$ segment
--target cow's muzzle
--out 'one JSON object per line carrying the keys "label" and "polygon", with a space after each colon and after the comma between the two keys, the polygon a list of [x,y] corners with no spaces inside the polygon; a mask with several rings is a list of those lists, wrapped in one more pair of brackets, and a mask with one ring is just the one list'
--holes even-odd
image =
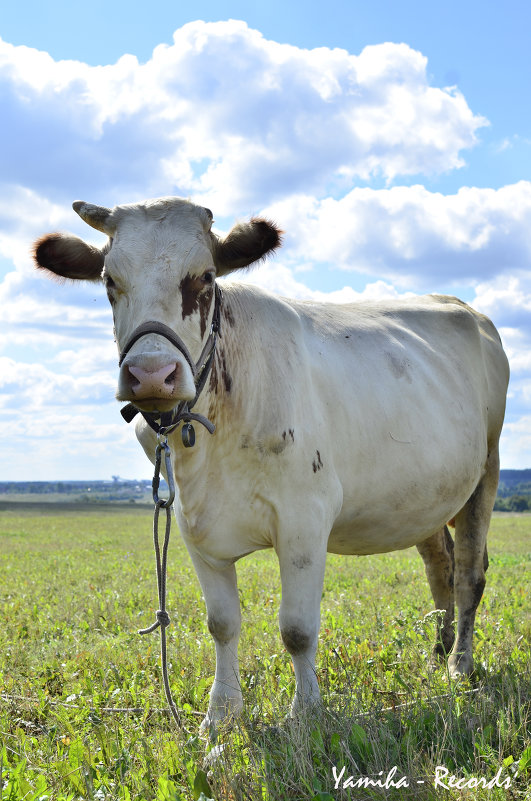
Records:
{"label": "cow's muzzle", "polygon": [[[174,408],[179,402],[194,400],[196,393],[196,366],[184,342],[171,328],[157,321],[148,321],[137,327],[127,342],[120,355],[119,363],[120,369],[117,398],[133,402],[140,410],[166,412]],[[155,334],[162,337],[177,349],[181,358],[173,360],[169,354],[160,351],[131,355],[130,351],[136,342],[145,336]]]}
{"label": "cow's muzzle", "polygon": [[117,398],[133,402],[139,409],[147,411],[170,411],[180,402],[184,400],[190,401],[195,398],[196,390],[195,382],[187,365],[181,361],[170,361],[167,354],[154,353],[147,354],[124,361],[120,369]]}
{"label": "cow's muzzle", "polygon": [[[222,295],[221,289],[215,283],[215,301],[210,333],[198,361],[194,362],[185,344],[174,331],[162,323],[153,320],[142,324],[134,331],[120,354],[120,377],[117,398],[131,402],[120,411],[128,423],[139,410],[153,430],[167,432],[175,429],[182,421],[188,425],[183,428],[183,443],[189,448],[195,439],[190,421],[194,420],[204,425],[211,434],[216,428],[206,417],[191,411],[205,386],[214,359],[217,337],[220,332]],[[168,340],[178,351],[183,358],[173,361],[159,351],[149,354],[129,355],[130,350],[139,339],[147,334],[156,334]],[[155,423],[159,417],[162,423]]]}

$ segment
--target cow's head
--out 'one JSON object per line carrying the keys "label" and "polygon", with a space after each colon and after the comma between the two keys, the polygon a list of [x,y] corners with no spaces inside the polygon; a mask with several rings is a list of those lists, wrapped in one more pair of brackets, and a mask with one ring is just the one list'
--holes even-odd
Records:
{"label": "cow's head", "polygon": [[[61,278],[104,282],[113,311],[116,339],[120,353],[137,327],[146,321],[158,321],[176,332],[194,359],[198,358],[210,327],[214,306],[214,279],[256,262],[280,245],[280,231],[269,221],[257,218],[235,226],[223,240],[211,232],[212,212],[180,198],[164,198],[110,209],[82,202],[74,202],[73,208],[88,225],[108,235],[108,242],[100,249],[72,235],[54,233],[42,237],[35,245],[34,253],[37,266]],[[143,411],[170,411],[182,400],[191,400],[196,396],[192,371],[181,351],[161,335],[152,333],[143,336],[134,343],[121,364],[117,395],[119,400],[132,402]]]}

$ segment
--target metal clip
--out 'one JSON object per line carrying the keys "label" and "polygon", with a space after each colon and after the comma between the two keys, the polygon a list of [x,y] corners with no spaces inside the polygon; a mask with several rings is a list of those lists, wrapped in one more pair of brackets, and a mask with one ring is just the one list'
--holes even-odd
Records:
{"label": "metal clip", "polygon": [[185,448],[189,448],[194,446],[195,442],[195,431],[193,425],[190,423],[185,423],[182,428],[181,437],[182,435],[182,441]]}
{"label": "metal clip", "polygon": [[[156,448],[155,459],[155,470],[152,482],[153,498],[154,502],[158,507],[165,508],[169,507],[173,503],[175,496],[175,487],[173,475],[173,471],[171,461],[171,451],[167,439],[159,440]],[[160,474],[162,454],[164,448],[166,473],[169,490],[169,497],[165,500],[159,498],[158,493],[160,482]]]}

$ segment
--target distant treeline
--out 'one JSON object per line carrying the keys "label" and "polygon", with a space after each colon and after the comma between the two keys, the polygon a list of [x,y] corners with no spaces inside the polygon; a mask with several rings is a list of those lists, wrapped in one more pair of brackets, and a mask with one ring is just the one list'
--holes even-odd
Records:
{"label": "distant treeline", "polygon": [[25,492],[34,494],[49,493],[65,493],[69,494],[86,491],[99,491],[106,492],[118,488],[138,489],[142,491],[152,483],[148,480],[126,480],[118,477],[112,480],[92,481],[30,481],[26,482],[0,481],[0,493],[5,493],[9,494]]}
{"label": "distant treeline", "polygon": [[[143,479],[139,480],[127,480],[115,475],[112,480],[102,481],[30,481],[26,482],[0,481],[0,496],[7,496],[28,495],[37,497],[58,495],[66,501],[94,502],[127,501],[132,502],[148,500],[151,495],[151,481]],[[165,485],[161,479],[161,489],[165,489]]]}
{"label": "distant treeline", "polygon": [[514,511],[518,512],[527,511],[531,511],[531,469],[525,469],[521,470],[501,470],[497,498],[494,509],[498,511]]}
{"label": "distant treeline", "polygon": [[[55,494],[65,496],[65,500],[74,500],[99,502],[118,501],[145,501],[151,493],[151,481],[146,479],[136,480],[127,480],[114,475],[111,481],[30,481],[26,482],[0,481],[0,495],[17,495],[21,494],[40,495],[50,495]],[[531,468],[521,470],[501,470],[497,498],[494,509],[498,511],[531,511]],[[161,480],[161,490],[165,490],[165,484]]]}

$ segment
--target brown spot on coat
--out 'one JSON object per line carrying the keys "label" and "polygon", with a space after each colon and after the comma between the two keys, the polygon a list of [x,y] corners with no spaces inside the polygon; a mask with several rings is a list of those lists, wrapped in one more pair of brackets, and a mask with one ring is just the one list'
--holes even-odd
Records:
{"label": "brown spot on coat", "polygon": [[220,378],[223,383],[223,386],[226,393],[230,393],[232,388],[232,377],[229,372],[224,351],[219,348],[216,352],[215,358],[212,365],[209,384],[209,390],[217,394],[220,384]]}
{"label": "brown spot on coat", "polygon": [[307,554],[302,554],[292,558],[292,565],[298,569],[305,569],[312,565],[312,558]]}
{"label": "brown spot on coat", "polygon": [[231,328],[235,326],[235,319],[231,308],[225,300],[222,306],[222,314],[223,318]]}
{"label": "brown spot on coat", "polygon": [[312,464],[313,472],[315,473],[320,470],[323,466],[323,463],[320,456],[320,453],[317,449],[316,454],[316,460],[315,458]]}
{"label": "brown spot on coat", "polygon": [[235,636],[236,628],[234,621],[222,616],[218,616],[208,615],[207,621],[208,629],[215,640],[220,643],[226,644]]}
{"label": "brown spot on coat", "polygon": [[282,441],[275,442],[269,446],[269,449],[271,453],[276,454],[280,454],[284,451],[286,447],[286,444],[285,439],[284,441],[280,442]]}
{"label": "brown spot on coat", "polygon": [[291,655],[296,655],[307,651],[311,644],[311,639],[309,635],[299,628],[295,626],[289,626],[281,628],[281,635],[285,646]]}
{"label": "brown spot on coat", "polygon": [[228,393],[230,393],[232,388],[232,378],[228,370],[224,351],[220,351],[221,369],[221,373],[225,390]]}

